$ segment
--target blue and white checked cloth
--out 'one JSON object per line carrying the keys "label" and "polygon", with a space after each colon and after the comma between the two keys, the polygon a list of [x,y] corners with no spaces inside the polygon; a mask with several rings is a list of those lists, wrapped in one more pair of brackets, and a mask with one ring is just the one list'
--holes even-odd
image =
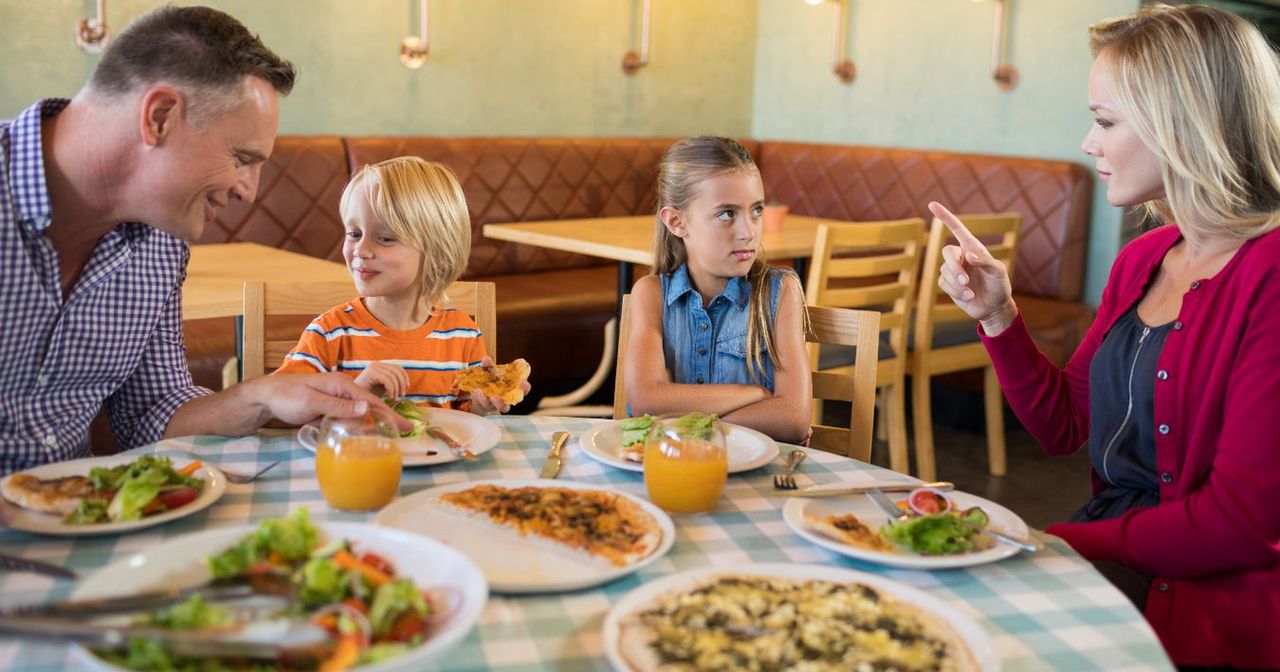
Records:
{"label": "blue and white checked cloth", "polygon": [[[974,618],[991,636],[1007,670],[1169,670],[1173,668],[1148,624],[1123,596],[1059,539],[1046,536],[1046,550],[975,568],[929,572],[887,569],[835,555],[800,538],[782,521],[781,508],[786,499],[774,493],[771,476],[782,468],[781,459],[763,469],[731,477],[724,497],[713,515],[677,519],[678,539],[667,556],[635,574],[592,590],[545,596],[492,596],[475,630],[443,659],[442,670],[605,670],[601,630],[604,615],[613,603],[644,582],[685,569],[710,566],[729,567],[748,562],[828,563],[876,573],[925,590]],[[70,540],[43,538],[7,530],[0,532],[0,550],[64,565],[85,573],[171,537],[200,530],[255,521],[306,505],[318,519],[369,520],[373,515],[330,512],[315,483],[313,456],[288,436],[234,438],[201,437],[162,442],[158,447],[191,451],[213,463],[245,470],[276,460],[284,461],[255,484],[229,485],[226,495],[208,510],[149,530],[118,537],[87,537]],[[536,477],[554,431],[562,428],[578,436],[596,420],[542,417],[508,417],[495,420],[502,429],[502,443],[478,460],[404,471],[400,494],[464,480]],[[812,450],[799,475],[812,483],[853,482],[906,477],[845,458]],[[613,487],[644,497],[643,476],[596,463],[571,441],[561,478]],[[74,664],[65,646],[0,640],[0,668],[36,671],[64,669]],[[71,588],[64,582],[25,573],[0,573],[0,602],[6,605],[65,597]]]}

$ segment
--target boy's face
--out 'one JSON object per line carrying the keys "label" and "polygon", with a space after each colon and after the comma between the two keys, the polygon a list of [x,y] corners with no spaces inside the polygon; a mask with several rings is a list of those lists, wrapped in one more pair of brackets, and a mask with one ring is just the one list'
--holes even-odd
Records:
{"label": "boy's face", "polygon": [[360,295],[367,298],[382,297],[396,299],[415,297],[418,293],[421,252],[397,240],[396,235],[377,218],[372,205],[380,189],[378,184],[366,178],[356,188],[344,221],[343,257]]}

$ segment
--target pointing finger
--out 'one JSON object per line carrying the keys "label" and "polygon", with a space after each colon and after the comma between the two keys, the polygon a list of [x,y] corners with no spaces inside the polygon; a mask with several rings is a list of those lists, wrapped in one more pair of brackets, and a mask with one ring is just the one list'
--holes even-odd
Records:
{"label": "pointing finger", "polygon": [[986,248],[951,211],[936,201],[928,203],[930,211],[943,222],[952,233],[961,246],[970,256],[979,250],[986,252]]}

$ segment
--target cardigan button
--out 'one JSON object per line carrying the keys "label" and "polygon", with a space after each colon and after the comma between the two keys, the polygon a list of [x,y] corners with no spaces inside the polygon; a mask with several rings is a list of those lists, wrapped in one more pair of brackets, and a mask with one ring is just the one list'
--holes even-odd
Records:
{"label": "cardigan button", "polygon": [[1179,321],[1175,321],[1172,326],[1173,330],[1178,331],[1182,330],[1183,326],[1183,322]]}
{"label": "cardigan button", "polygon": [[1190,289],[1193,290],[1198,290],[1201,284],[1197,279],[1197,281],[1193,281],[1190,285]]}
{"label": "cardigan button", "polygon": [[1171,483],[1173,479],[1171,473],[1166,471],[1167,472],[1162,472],[1160,477],[1162,482],[1166,484]]}
{"label": "cardigan button", "polygon": [[1162,435],[1167,435],[1170,431],[1170,427],[1166,424],[1162,424],[1157,428],[1158,432]]}
{"label": "cardigan button", "polygon": [[1166,370],[1159,370],[1156,375],[1158,379],[1163,381],[1168,379],[1168,374]]}
{"label": "cardigan button", "polygon": [[1168,592],[1169,588],[1169,583],[1162,581],[1156,584],[1156,589],[1160,592]]}

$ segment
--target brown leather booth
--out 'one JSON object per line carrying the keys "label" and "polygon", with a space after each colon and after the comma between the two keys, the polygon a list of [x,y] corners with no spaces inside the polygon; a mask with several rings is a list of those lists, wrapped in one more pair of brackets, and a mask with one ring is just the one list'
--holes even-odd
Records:
{"label": "brown leather booth", "polygon": [[[594,369],[602,352],[601,330],[615,306],[616,266],[603,260],[483,238],[484,223],[631,215],[653,213],[657,161],[672,139],[487,138],[282,136],[263,172],[257,199],[252,204],[232,203],[206,231],[201,243],[249,241],[336,260],[341,258],[342,229],[337,211],[341,189],[354,168],[394,156],[414,155],[448,164],[460,177],[472,215],[473,249],[467,278],[496,282],[500,359],[525,358],[532,362],[535,386],[585,379]],[[1070,162],[912,150],[763,141],[745,143],[759,162],[767,197],[788,204],[794,213],[853,221],[925,216],[928,201],[940,200],[959,212],[1019,211],[1024,217],[1022,242],[1014,280],[1018,298],[1041,348],[1061,364],[1075,347],[1093,316],[1080,302],[1091,188],[1087,170]],[[200,384],[219,387],[221,366],[234,351],[231,319],[187,321],[186,336],[193,373]]]}

